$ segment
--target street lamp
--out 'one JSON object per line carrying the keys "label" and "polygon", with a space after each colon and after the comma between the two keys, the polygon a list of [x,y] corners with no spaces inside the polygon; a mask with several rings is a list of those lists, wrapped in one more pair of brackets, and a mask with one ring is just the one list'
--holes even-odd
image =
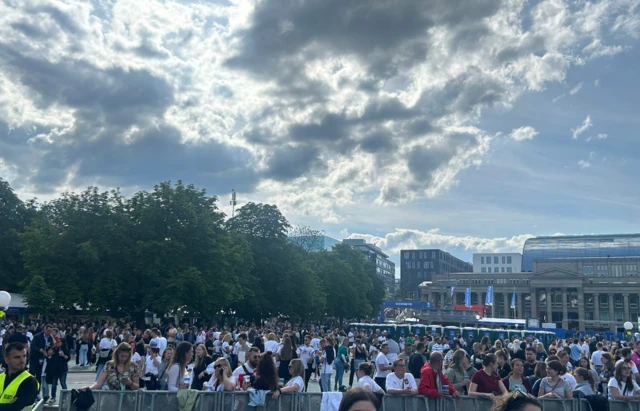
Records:
{"label": "street lamp", "polygon": [[8,309],[10,305],[11,301],[11,296],[8,292],[4,291],[0,291],[0,317],[4,317],[5,313],[3,312]]}

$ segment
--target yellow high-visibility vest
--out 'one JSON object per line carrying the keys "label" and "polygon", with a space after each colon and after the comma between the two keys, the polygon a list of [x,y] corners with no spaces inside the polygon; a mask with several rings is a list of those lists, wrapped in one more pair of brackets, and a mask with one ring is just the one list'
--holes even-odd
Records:
{"label": "yellow high-visibility vest", "polygon": [[[4,389],[5,380],[7,372],[0,374],[0,404],[4,404],[11,403],[13,399],[16,395],[20,385],[24,381],[32,375],[26,370],[20,374]],[[38,382],[38,392],[40,388],[40,384]],[[33,407],[33,403],[32,405],[29,407]]]}

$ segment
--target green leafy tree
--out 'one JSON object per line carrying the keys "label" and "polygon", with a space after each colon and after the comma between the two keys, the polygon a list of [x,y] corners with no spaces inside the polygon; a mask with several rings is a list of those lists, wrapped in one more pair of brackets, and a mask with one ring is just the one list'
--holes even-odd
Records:
{"label": "green leafy tree", "polygon": [[55,300],[55,294],[47,284],[42,276],[38,275],[34,275],[30,279],[26,279],[22,281],[23,289],[23,295],[29,308],[32,308],[35,312],[43,314],[53,313],[56,311]]}

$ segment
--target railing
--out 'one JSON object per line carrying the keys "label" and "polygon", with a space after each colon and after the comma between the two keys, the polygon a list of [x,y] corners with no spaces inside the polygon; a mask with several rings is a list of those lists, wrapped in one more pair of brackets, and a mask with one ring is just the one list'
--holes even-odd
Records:
{"label": "railing", "polygon": [[[236,391],[232,392],[199,392],[192,411],[320,411],[323,393],[284,393],[277,400],[273,400],[271,394],[267,395],[265,404],[257,407],[249,406],[250,401],[248,392]],[[138,391],[93,391],[95,403],[88,411],[179,411],[177,392],[140,390]],[[381,411],[489,411],[491,407],[491,400],[477,397],[465,396],[456,399],[452,397],[433,399],[422,396],[400,396],[386,395],[382,397]],[[592,411],[587,399],[541,399],[542,411]],[[609,411],[640,411],[640,401],[609,401]],[[63,390],[60,396],[59,411],[76,411],[71,402],[71,390]],[[41,400],[32,411],[41,411],[43,403]],[[331,395],[340,395],[340,393],[331,393]]]}
{"label": "railing", "polygon": [[40,400],[40,401],[36,403],[33,407],[34,408],[26,408],[23,410],[38,411],[42,411],[44,406],[45,402],[44,400]]}

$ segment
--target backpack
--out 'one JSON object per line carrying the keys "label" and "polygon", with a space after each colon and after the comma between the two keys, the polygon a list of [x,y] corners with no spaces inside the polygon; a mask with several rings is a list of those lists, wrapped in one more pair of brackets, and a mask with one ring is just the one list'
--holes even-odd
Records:
{"label": "backpack", "polygon": [[589,403],[590,406],[593,411],[609,411],[609,402],[608,398],[603,396],[597,395],[589,395],[585,397]]}

